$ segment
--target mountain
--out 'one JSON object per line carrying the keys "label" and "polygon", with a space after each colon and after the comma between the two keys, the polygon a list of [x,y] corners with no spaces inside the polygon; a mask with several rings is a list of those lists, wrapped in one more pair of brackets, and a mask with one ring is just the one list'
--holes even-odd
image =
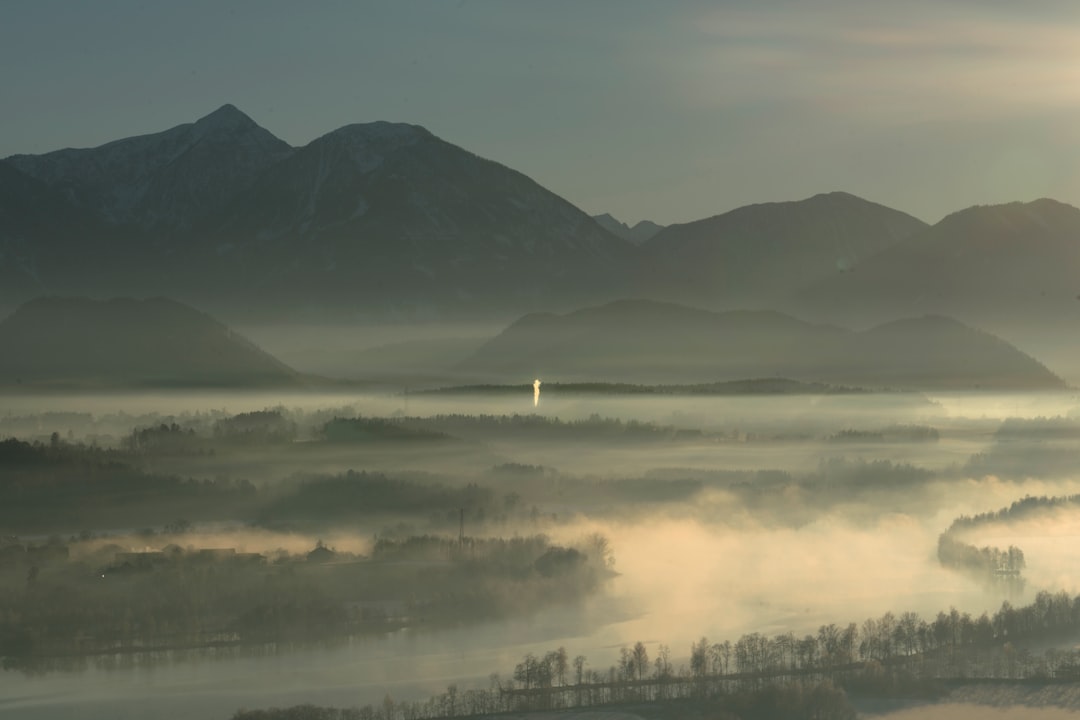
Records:
{"label": "mountain", "polygon": [[904,213],[839,191],[799,201],[748,205],[717,216],[693,222],[667,226],[642,246],[647,274],[641,281],[651,296],[714,307],[765,307],[801,288],[850,269],[859,262],[926,228],[926,223]]}
{"label": "mountain", "polygon": [[419,126],[381,122],[346,126],[315,140],[263,174],[255,185],[230,207],[195,261],[197,269],[214,260],[227,271],[227,278],[271,302],[299,307],[318,295],[338,305],[435,315],[446,306],[479,310],[501,304],[517,307],[567,303],[621,289],[630,261],[627,244],[603,230],[583,212],[521,174],[441,140]]}
{"label": "mountain", "polygon": [[118,140],[93,149],[64,149],[40,155],[18,155],[7,158],[7,163],[61,191],[77,206],[93,210],[115,224],[130,224],[168,234],[188,229],[226,204],[241,190],[251,185],[260,172],[292,154],[293,150],[232,105],[226,105],[193,123],[183,124],[163,132]]}
{"label": "mountain", "polygon": [[25,303],[0,323],[0,387],[112,388],[127,387],[280,387],[301,386],[301,378],[297,373],[211,317],[178,302],[161,298],[143,300],[119,299],[100,301],[78,298],[47,297]]}
{"label": "mountain", "polygon": [[[165,294],[236,316],[353,317],[360,315],[423,317],[483,310],[510,315],[538,307],[571,307],[582,300],[621,294],[631,273],[635,248],[603,229],[586,214],[523,175],[444,141],[419,126],[384,122],[348,125],[298,148],[289,147],[230,104],[199,120],[159,133],[118,140],[99,147],[8,157],[6,167],[35,192],[47,190],[57,208],[43,214],[60,218],[81,213],[89,222],[58,228],[56,233],[19,230],[19,219],[0,215],[0,238],[18,234],[21,243],[7,242],[8,274],[20,281],[0,290],[0,303],[13,303],[43,293],[103,296]],[[53,271],[46,258],[67,258],[78,254],[77,273]],[[20,205],[14,194],[0,198],[0,208]]]}
{"label": "mountain", "polygon": [[1064,383],[1038,362],[1002,340],[948,318],[932,316],[906,320],[859,333],[827,325],[814,325],[774,311],[736,311],[719,313],[652,301],[621,301],[560,315],[546,313],[525,315],[485,345],[459,368],[475,378],[498,379],[539,377],[561,382],[701,383],[778,376],[807,381],[873,387],[937,389],[1005,388],[1014,389],[1061,388]]}
{"label": "mountain", "polygon": [[954,213],[935,225],[856,265],[850,273],[829,278],[799,293],[793,303],[817,314],[868,321],[914,313],[947,313],[966,318],[1038,317],[1041,312],[1056,309],[1059,319],[1063,311],[1074,309],[1080,286],[1080,209],[1047,198],[1035,202],[973,207]]}
{"label": "mountain", "polygon": [[40,247],[55,247],[66,238],[81,233],[84,223],[95,221],[67,202],[60,193],[20,171],[10,164],[0,161],[0,295],[13,297],[33,295],[42,291],[41,276],[55,259],[51,254],[42,252]]}
{"label": "mountain", "polygon": [[634,245],[641,246],[665,227],[647,220],[640,221],[632,227],[618,220],[608,213],[592,216],[598,224],[610,233],[627,241]]}
{"label": "mountain", "polygon": [[1080,328],[1080,208],[1042,198],[1033,202],[971,207],[953,214],[931,227],[856,265],[848,274],[836,275],[796,294],[783,306],[804,316],[828,321],[864,325],[916,314],[945,314],[987,329],[1031,349],[1054,368],[1075,379],[1080,376],[1080,368],[1071,339]]}

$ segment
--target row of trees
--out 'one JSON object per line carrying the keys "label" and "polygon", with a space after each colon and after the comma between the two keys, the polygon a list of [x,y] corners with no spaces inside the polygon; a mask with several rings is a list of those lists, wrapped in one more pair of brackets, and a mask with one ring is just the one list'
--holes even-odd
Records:
{"label": "row of trees", "polygon": [[1008,507],[971,516],[963,515],[955,519],[946,532],[950,533],[975,528],[982,525],[1001,522],[1009,522],[1040,514],[1052,509],[1074,507],[1080,505],[1080,494],[1065,496],[1027,496],[1010,504]]}
{"label": "row of trees", "polygon": [[588,442],[600,438],[612,440],[681,440],[700,439],[705,437],[702,431],[677,428],[643,421],[603,417],[598,414],[591,414],[588,418],[579,420],[565,420],[533,414],[491,415],[444,414],[426,418],[409,417],[393,420],[403,427],[419,430],[446,432],[462,436],[480,435],[484,438],[514,436],[526,433],[530,439],[556,439]]}
{"label": "row of trees", "polygon": [[952,608],[928,622],[912,611],[840,626],[831,623],[800,639],[790,632],[770,637],[757,633],[746,634],[734,642],[710,643],[705,636],[690,646],[689,663],[674,666],[668,646],[659,645],[653,656],[642,641],[622,648],[618,660],[606,668],[591,668],[583,655],[571,658],[563,646],[541,655],[527,654],[508,677],[492,674],[489,687],[461,691],[455,686],[424,701],[395,702],[387,695],[382,705],[342,710],[304,706],[293,708],[237,712],[233,720],[415,720],[651,702],[685,703],[723,700],[729,710],[739,699],[798,698],[797,703],[770,706],[774,711],[760,716],[802,718],[848,718],[855,717],[839,687],[870,694],[932,694],[941,690],[940,680],[964,678],[1026,679],[1080,679],[1080,650],[1049,650],[1039,656],[1017,646],[1021,643],[1080,630],[1080,597],[1042,592],[1030,605],[1017,608],[1005,602],[997,613],[975,617]]}
{"label": "row of trees", "polygon": [[988,546],[979,548],[960,539],[961,533],[989,524],[1010,522],[1052,510],[1080,505],[1080,495],[1057,497],[1043,496],[1039,497],[1027,496],[1002,509],[956,518],[939,538],[938,549],[939,560],[943,566],[974,574],[984,579],[1003,585],[1010,591],[1020,591],[1023,587],[1022,572],[1027,565],[1023,550],[1014,546],[1003,549]]}

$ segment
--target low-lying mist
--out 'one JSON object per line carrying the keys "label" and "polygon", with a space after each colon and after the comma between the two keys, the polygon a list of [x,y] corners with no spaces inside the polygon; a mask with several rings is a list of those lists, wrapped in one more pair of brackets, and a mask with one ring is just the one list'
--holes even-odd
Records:
{"label": "low-lying mist", "polygon": [[[185,684],[221,717],[238,707],[305,702],[346,705],[379,702],[384,695],[423,697],[455,681],[464,688],[485,683],[490,672],[508,673],[526,652],[541,654],[559,646],[603,669],[634,642],[670,646],[674,664],[686,663],[690,645],[704,635],[716,643],[745,635],[813,634],[819,627],[914,611],[929,619],[953,607],[973,616],[1029,601],[1041,590],[1077,592],[1071,539],[1080,533],[1080,514],[1066,508],[1014,521],[981,524],[958,535],[975,546],[1022,547],[1028,561],[1022,591],[988,583],[938,561],[939,536],[959,517],[997,511],[1028,495],[1055,497],[1080,493],[1080,442],[1073,395],[927,397],[920,395],[649,398],[544,396],[534,410],[531,387],[519,397],[400,393],[304,396],[230,395],[16,399],[0,419],[0,435],[21,438],[10,447],[34,461],[2,468],[12,483],[43,482],[42,506],[19,543],[66,545],[72,566],[104,582],[152,583],[158,570],[100,578],[102,567],[117,571],[121,554],[226,549],[263,555],[244,591],[259,599],[259,585],[330,592],[323,607],[399,608],[379,620],[378,633],[337,638],[333,646],[238,645],[225,652],[184,651],[144,661],[170,689]],[[470,576],[453,576],[469,550],[541,538],[536,558],[499,564],[491,586],[503,616],[476,611],[439,622],[408,618],[400,609],[448,577],[468,591]],[[41,714],[94,695],[105,718],[121,707],[108,692],[118,662],[105,655],[82,660],[92,681],[0,673],[0,700]],[[617,576],[557,583],[548,571],[598,535],[606,538]],[[54,505],[47,488],[75,477],[91,478],[85,502]],[[368,566],[378,543],[425,548],[437,555],[380,560],[385,566]],[[28,588],[28,563],[3,572],[13,595]],[[294,657],[307,668],[302,684],[282,676]],[[61,581],[63,570],[42,565],[38,586]],[[320,547],[332,554],[324,565],[305,558]],[[371,629],[359,615],[342,626]]]}

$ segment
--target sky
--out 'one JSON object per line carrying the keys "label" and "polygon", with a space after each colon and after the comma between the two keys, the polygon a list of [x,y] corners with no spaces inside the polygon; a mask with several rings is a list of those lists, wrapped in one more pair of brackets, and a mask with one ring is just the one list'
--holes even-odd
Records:
{"label": "sky", "polygon": [[608,212],[625,221],[687,222],[756,202],[802,199],[823,191],[844,190],[932,221],[970,205],[1049,197],[1080,206],[1080,2],[1053,0],[904,0],[650,2],[629,0],[280,1],[5,0],[0,6],[0,156],[97,145],[119,138],[167,129],[232,103],[277,136],[297,147],[347,123],[386,120],[420,124],[443,139],[520,171],[592,214]]}

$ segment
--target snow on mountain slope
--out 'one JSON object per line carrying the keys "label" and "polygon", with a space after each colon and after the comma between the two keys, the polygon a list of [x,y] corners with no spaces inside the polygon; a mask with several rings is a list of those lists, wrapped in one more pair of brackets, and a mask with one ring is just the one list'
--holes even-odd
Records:
{"label": "snow on mountain slope", "polygon": [[138,225],[147,228],[185,229],[194,225],[198,219],[218,209],[251,183],[259,173],[292,153],[292,149],[231,105],[226,105],[196,122],[180,125],[163,132],[122,139],[91,149],[64,149],[42,155],[17,155],[6,159],[14,167],[60,190],[77,205],[97,212],[114,223]]}

